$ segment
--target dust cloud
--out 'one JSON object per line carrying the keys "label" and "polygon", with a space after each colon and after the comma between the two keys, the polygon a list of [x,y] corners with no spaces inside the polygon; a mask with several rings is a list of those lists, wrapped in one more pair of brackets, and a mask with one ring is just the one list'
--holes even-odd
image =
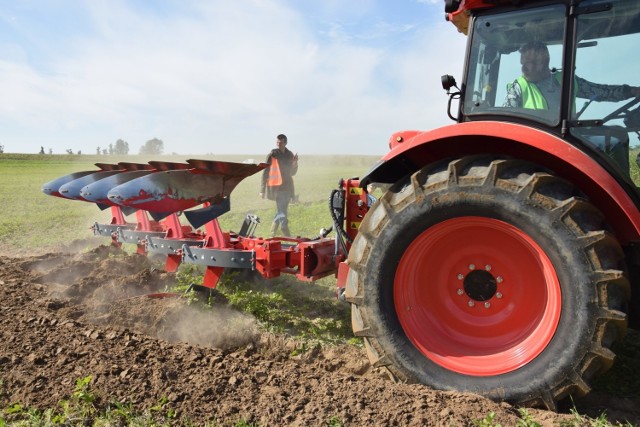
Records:
{"label": "dust cloud", "polygon": [[34,274],[34,282],[49,285],[50,295],[73,319],[90,324],[123,329],[171,342],[180,342],[212,348],[226,350],[254,343],[259,339],[260,333],[257,320],[250,315],[233,309],[222,300],[213,302],[212,306],[207,308],[192,302],[182,294],[166,292],[176,285],[175,275],[155,268],[147,257],[138,254],[128,255],[115,247],[100,247],[86,253],[78,255],[64,254],[46,255],[22,266]]}
{"label": "dust cloud", "polygon": [[183,306],[167,315],[157,335],[158,338],[171,342],[184,342],[224,350],[241,347],[258,341],[260,336],[257,320],[249,315],[224,306],[218,306],[206,311],[190,306]]}

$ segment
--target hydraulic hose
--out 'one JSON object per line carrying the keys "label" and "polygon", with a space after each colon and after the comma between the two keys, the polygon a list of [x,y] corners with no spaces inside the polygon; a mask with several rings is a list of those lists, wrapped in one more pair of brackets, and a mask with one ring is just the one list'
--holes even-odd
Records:
{"label": "hydraulic hose", "polygon": [[[344,219],[344,196],[341,197],[341,208],[336,208],[334,201],[335,195],[343,190],[339,189],[334,189],[331,193],[329,201],[330,214],[333,222],[337,237],[341,247],[345,255],[348,253],[346,242],[350,244],[352,243],[352,239],[348,236],[341,223]],[[342,209],[342,213],[336,212],[337,209]]]}

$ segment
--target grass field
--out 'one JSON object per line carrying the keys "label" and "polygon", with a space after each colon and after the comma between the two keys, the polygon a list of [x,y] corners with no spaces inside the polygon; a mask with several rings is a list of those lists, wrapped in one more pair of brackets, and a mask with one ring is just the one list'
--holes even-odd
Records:
{"label": "grass field", "polygon": [[[84,239],[93,236],[90,227],[96,222],[104,222],[110,220],[110,210],[100,211],[94,204],[46,196],[41,191],[41,186],[48,181],[73,172],[98,169],[93,165],[98,162],[115,163],[122,161],[144,163],[150,160],[159,160],[183,162],[189,158],[214,159],[210,157],[132,156],[121,157],[86,155],[46,155],[0,154],[0,213],[0,246],[3,251],[17,251],[28,253],[32,250],[50,250],[78,239]],[[290,227],[293,233],[306,237],[314,237],[322,227],[328,227],[332,224],[328,209],[328,201],[331,190],[337,188],[339,179],[362,176],[379,158],[374,156],[303,156],[300,160],[299,172],[295,178],[296,190],[300,202],[290,207]],[[222,229],[238,231],[246,214],[250,213],[258,216],[262,220],[255,233],[267,236],[275,209],[274,202],[258,198],[260,178],[260,173],[244,179],[231,194],[231,211],[220,218]],[[245,155],[241,156],[218,156],[215,160],[240,162],[246,159],[253,159],[257,162],[263,161],[264,155]],[[638,149],[631,153],[631,175],[636,184],[640,184],[640,171],[635,161]]]}
{"label": "grass field", "polygon": [[[0,188],[1,211],[0,222],[0,245],[6,250],[11,249],[29,253],[29,249],[53,249],[62,244],[92,236],[90,228],[94,222],[104,222],[110,219],[110,210],[100,211],[94,204],[48,196],[41,192],[41,186],[51,180],[73,172],[98,169],[93,164],[97,162],[112,163],[120,161],[144,163],[150,160],[160,160],[183,162],[188,158],[163,156],[149,158],[138,156],[129,156],[121,158],[85,155],[81,156],[69,155],[23,155],[1,154],[0,159],[0,174],[2,181]],[[331,190],[337,187],[339,178],[361,177],[378,158],[374,157],[309,156],[300,158],[299,171],[295,180],[300,202],[290,207],[290,229],[296,234],[308,237],[316,236],[321,227],[329,227],[331,223],[328,207],[328,201]],[[231,195],[231,211],[220,218],[222,229],[237,231],[247,213],[257,214],[262,219],[256,233],[267,235],[275,209],[274,202],[258,198],[260,179],[259,173],[243,180]],[[249,157],[261,162],[264,156],[222,156],[215,159],[239,162]]]}

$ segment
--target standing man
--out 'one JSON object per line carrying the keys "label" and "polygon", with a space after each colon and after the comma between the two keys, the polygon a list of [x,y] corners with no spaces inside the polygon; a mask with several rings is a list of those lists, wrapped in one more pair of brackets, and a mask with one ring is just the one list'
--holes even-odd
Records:
{"label": "standing man", "polygon": [[267,197],[270,200],[275,200],[276,204],[276,213],[270,230],[272,238],[277,232],[280,226],[283,235],[287,237],[291,235],[288,225],[288,205],[295,195],[293,177],[297,173],[298,165],[298,156],[286,148],[287,142],[287,138],[283,133],[277,136],[276,142],[277,148],[273,149],[267,157],[266,162],[270,166],[264,170],[262,178],[261,189],[259,194],[261,198]]}

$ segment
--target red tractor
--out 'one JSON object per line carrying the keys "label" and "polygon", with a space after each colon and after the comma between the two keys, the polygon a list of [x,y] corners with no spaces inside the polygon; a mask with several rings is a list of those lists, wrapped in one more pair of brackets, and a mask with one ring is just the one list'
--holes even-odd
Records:
{"label": "red tractor", "polygon": [[[365,215],[348,255],[344,297],[352,306],[353,332],[364,339],[372,365],[385,368],[398,380],[425,384],[437,389],[475,392],[493,399],[554,409],[559,399],[589,393],[589,381],[612,366],[615,356],[610,347],[638,322],[639,308],[640,224],[640,192],[631,178],[629,151],[640,133],[637,50],[640,43],[640,3],[636,0],[445,0],[446,18],[469,38],[461,87],[448,75],[442,82],[449,95],[449,116],[457,123],[427,132],[410,131],[394,133],[389,142],[390,150],[361,180],[361,187],[373,183],[390,183],[389,189]],[[546,81],[524,78],[527,46],[537,49],[546,69]],[[452,113],[452,101],[459,107]]]}
{"label": "red tractor", "polygon": [[[353,333],[363,338],[372,365],[387,369],[397,380],[425,384],[437,389],[475,392],[493,399],[553,409],[565,397],[589,393],[591,380],[614,364],[612,344],[640,321],[640,193],[631,177],[639,178],[638,168],[630,168],[629,147],[638,143],[640,132],[640,87],[635,59],[640,40],[640,2],[636,0],[446,0],[445,15],[468,38],[467,59],[460,89],[451,75],[441,81],[450,96],[448,114],[455,124],[426,132],[402,131],[391,136],[389,152],[361,179],[342,180],[331,196],[330,209],[335,238],[327,238],[328,229],[315,238],[255,237],[257,219],[249,216],[238,232],[221,231],[217,218],[230,209],[229,195],[241,180],[269,166],[191,159],[184,163],[167,162],[96,164],[100,169],[73,173],[45,184],[42,190],[49,195],[93,203],[112,212],[111,223],[93,225],[94,234],[111,238],[114,245],[135,244],[138,252],[166,255],[166,270],[175,271],[182,262],[205,266],[203,287],[215,288],[225,269],[249,269],[269,278],[288,272],[307,282],[336,273],[340,298],[352,304]],[[388,189],[377,202],[366,192],[370,184],[385,184]],[[182,212],[191,225],[181,223]],[[135,213],[135,222],[124,217]]]}

